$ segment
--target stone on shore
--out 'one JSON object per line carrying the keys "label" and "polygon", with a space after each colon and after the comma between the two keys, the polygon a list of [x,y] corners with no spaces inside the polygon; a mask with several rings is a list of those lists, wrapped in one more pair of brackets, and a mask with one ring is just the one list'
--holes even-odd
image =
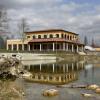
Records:
{"label": "stone on shore", "polygon": [[58,90],[52,89],[48,89],[50,90],[46,90],[43,92],[43,96],[54,96],[58,95]]}
{"label": "stone on shore", "polygon": [[99,94],[100,94],[100,87],[96,89],[95,92]]}
{"label": "stone on shore", "polygon": [[87,93],[82,93],[82,96],[87,97],[93,97],[95,95]]}
{"label": "stone on shore", "polygon": [[98,88],[99,88],[99,86],[95,84],[91,84],[93,85],[89,85],[87,88],[87,89],[94,90]]}
{"label": "stone on shore", "polygon": [[33,75],[29,72],[25,72],[22,76],[24,77],[22,78],[31,78],[32,76]]}

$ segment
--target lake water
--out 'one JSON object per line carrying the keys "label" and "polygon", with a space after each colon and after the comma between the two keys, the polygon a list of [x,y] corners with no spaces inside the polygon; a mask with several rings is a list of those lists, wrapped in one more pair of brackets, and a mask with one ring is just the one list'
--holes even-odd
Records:
{"label": "lake water", "polygon": [[[100,100],[100,96],[99,94],[95,94],[95,92],[88,90],[84,89],[70,88],[58,88],[57,85],[63,85],[80,84],[78,85],[87,84],[95,84],[100,85],[100,64],[89,64],[82,62],[84,61],[76,62],[71,62],[61,61],[63,62],[59,62],[44,64],[35,64],[35,65],[31,63],[25,63],[24,65],[24,69],[32,73],[32,77],[31,81],[27,80],[20,80],[24,88],[25,92],[25,100],[75,100],[73,99],[80,100]],[[45,89],[56,89],[60,92],[59,93],[57,96],[51,97],[44,97],[42,94]],[[92,98],[86,98],[81,95],[83,93],[91,93],[96,96]]]}

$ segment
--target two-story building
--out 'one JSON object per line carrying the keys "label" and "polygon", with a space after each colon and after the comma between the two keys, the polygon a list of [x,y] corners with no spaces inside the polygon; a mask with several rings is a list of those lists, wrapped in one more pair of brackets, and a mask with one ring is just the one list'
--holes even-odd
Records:
{"label": "two-story building", "polygon": [[16,51],[63,51],[76,52],[83,51],[84,49],[84,44],[80,43],[79,35],[75,33],[67,31],[60,29],[51,29],[49,30],[33,31],[29,32],[25,32],[25,37],[24,41],[23,39],[17,39],[7,40],[7,50]]}

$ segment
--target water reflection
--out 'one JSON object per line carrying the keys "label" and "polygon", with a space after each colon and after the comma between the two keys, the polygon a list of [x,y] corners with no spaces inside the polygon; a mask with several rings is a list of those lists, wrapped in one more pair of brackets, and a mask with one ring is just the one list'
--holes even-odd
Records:
{"label": "water reflection", "polygon": [[24,65],[24,69],[32,73],[32,76],[29,78],[26,79],[29,81],[30,81],[42,83],[57,84],[64,84],[74,81],[78,79],[78,72],[83,69],[84,69],[84,63],[82,62],[76,62],[70,63],[62,62],[64,63],[59,63],[47,64],[43,64],[31,65],[27,64],[29,65]]}

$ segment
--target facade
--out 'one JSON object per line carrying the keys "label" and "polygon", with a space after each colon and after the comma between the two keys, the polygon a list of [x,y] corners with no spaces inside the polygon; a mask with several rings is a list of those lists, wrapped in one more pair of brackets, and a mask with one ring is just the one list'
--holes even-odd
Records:
{"label": "facade", "polygon": [[11,40],[7,40],[7,50],[16,51],[63,51],[76,52],[83,51],[84,49],[84,44],[80,43],[79,35],[75,33],[59,29],[52,29],[50,30],[46,30],[36,31],[30,32],[26,32],[25,35],[26,36],[24,41],[20,40],[22,39]]}

